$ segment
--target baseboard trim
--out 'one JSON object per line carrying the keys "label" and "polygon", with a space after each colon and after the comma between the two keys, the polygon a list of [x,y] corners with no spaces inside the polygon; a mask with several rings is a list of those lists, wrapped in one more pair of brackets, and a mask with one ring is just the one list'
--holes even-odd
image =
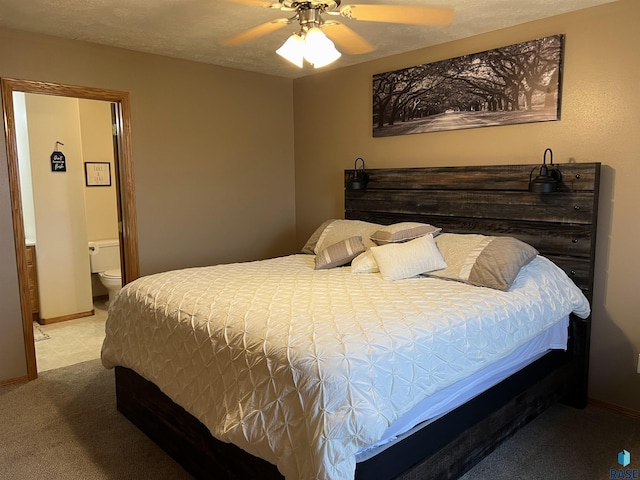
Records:
{"label": "baseboard trim", "polygon": [[597,407],[613,411],[622,415],[636,419],[640,421],[640,412],[630,409],[594,399],[590,398],[588,400],[588,404]]}
{"label": "baseboard trim", "polygon": [[70,320],[91,316],[95,314],[95,310],[93,309],[86,312],[81,312],[73,314],[63,316],[48,318],[42,318],[37,321],[42,325],[48,325],[53,323],[57,323]]}
{"label": "baseboard trim", "polygon": [[28,376],[23,376],[12,379],[4,380],[0,381],[0,387],[5,387],[13,385],[20,384],[28,382]]}

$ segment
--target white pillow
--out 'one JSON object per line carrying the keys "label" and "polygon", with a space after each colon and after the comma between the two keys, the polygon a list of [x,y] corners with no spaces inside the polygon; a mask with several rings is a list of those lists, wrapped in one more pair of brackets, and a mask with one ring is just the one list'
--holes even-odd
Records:
{"label": "white pillow", "polygon": [[380,271],[371,251],[372,250],[367,250],[359,255],[352,261],[351,266],[351,273],[376,273]]}
{"label": "white pillow", "polygon": [[382,276],[386,280],[399,280],[409,278],[425,273],[446,268],[447,264],[440,253],[432,235],[427,235],[404,243],[393,243],[371,248],[371,250]]}

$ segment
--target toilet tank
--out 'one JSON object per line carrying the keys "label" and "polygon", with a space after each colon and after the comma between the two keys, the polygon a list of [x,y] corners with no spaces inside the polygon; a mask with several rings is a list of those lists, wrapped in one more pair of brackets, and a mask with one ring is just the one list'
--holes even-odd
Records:
{"label": "toilet tank", "polygon": [[117,239],[111,239],[107,240],[89,241],[88,243],[91,269],[92,274],[120,268],[120,254],[119,243]]}

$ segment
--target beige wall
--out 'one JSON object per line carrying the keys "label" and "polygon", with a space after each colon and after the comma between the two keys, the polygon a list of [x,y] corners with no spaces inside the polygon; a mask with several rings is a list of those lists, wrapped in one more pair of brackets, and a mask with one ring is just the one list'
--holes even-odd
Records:
{"label": "beige wall", "polygon": [[16,145],[18,154],[19,166],[20,188],[25,242],[30,245],[35,243],[36,234],[35,231],[35,215],[33,201],[33,192],[31,178],[31,166],[26,108],[26,94],[22,92],[14,92],[13,96],[14,114],[16,129]]}
{"label": "beige wall", "polygon": [[[483,164],[539,163],[546,147],[553,148],[555,162],[602,162],[604,166],[601,189],[594,303],[590,387],[590,396],[640,412],[640,376],[636,372],[640,342],[640,299],[635,272],[640,271],[640,260],[633,247],[640,236],[640,223],[636,221],[640,196],[637,184],[640,178],[640,97],[637,93],[640,63],[637,51],[640,39],[637,21],[640,17],[640,1],[622,0],[614,3],[479,36],[294,81],[297,243],[299,247],[324,219],[343,216],[343,169],[353,168],[355,157],[364,156],[368,167],[449,166]],[[371,129],[372,115],[371,84],[373,74],[486,50],[558,33],[566,34],[561,122],[495,127],[372,139]]]}
{"label": "beige wall", "polygon": [[[0,301],[0,384],[22,377],[26,375],[26,359],[22,337],[23,333],[17,279],[17,268],[13,236],[12,209],[9,199],[8,166],[6,161],[0,161]],[[0,135],[0,152],[6,152],[6,144],[5,135]]]}
{"label": "beige wall", "polygon": [[[118,223],[117,198],[115,174],[111,111],[111,102],[82,99],[78,100],[81,129],[81,136],[83,157],[85,162],[108,162],[110,166],[111,178],[111,186],[85,186],[84,192],[85,200],[86,223],[87,237],[89,241],[113,239],[119,240]],[[108,295],[108,291],[101,283],[97,273],[93,273],[91,277],[91,288],[93,297]]]}
{"label": "beige wall", "polygon": [[[173,268],[255,259],[291,253],[295,250],[295,227],[292,81],[253,73],[27,33],[0,29],[0,77],[24,79],[117,90],[129,92],[132,110],[132,134],[141,273],[146,274]],[[2,132],[0,143],[0,299],[0,382],[26,375],[7,170],[5,136]]]}
{"label": "beige wall", "polygon": [[[26,105],[32,185],[35,215],[36,247],[40,318],[46,320],[89,312],[93,309],[92,301],[84,197],[83,159],[78,101],[71,98],[26,94]],[[64,153],[66,160],[66,172],[55,172],[51,171],[50,156],[55,149]],[[58,140],[65,145],[56,145]]]}
{"label": "beige wall", "polygon": [[81,133],[82,153],[84,162],[108,162],[111,174],[111,186],[85,186],[84,190],[85,204],[87,237],[89,241],[109,239],[118,239],[118,224],[116,182],[114,180],[114,156],[111,113],[111,103],[104,101],[99,101],[80,99],[78,103]]}
{"label": "beige wall", "polygon": [[[302,244],[317,225],[326,218],[343,215],[342,170],[352,167],[355,158],[362,155],[370,167],[538,163],[545,147],[552,147],[555,161],[603,162],[603,170],[592,342],[591,397],[640,411],[640,378],[635,372],[640,343],[640,297],[633,279],[640,262],[631,252],[640,229],[634,213],[638,200],[640,101],[636,92],[640,69],[636,48],[640,40],[634,21],[640,17],[638,0],[622,1],[456,42],[301,79],[292,81],[234,70],[0,29],[0,76],[122,90],[131,92],[134,158],[142,274],[178,267],[258,258],[289,253]],[[371,74],[489,49],[557,33],[567,34],[561,121],[542,124],[518,125],[375,139],[371,136]],[[22,375],[24,366],[4,141],[0,136],[0,265],[0,380]],[[295,118],[295,171],[293,130]]]}

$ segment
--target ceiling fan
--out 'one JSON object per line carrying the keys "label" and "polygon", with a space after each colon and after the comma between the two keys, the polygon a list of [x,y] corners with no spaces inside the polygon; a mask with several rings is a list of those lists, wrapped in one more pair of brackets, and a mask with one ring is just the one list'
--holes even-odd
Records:
{"label": "ceiling fan", "polygon": [[452,8],[402,5],[341,5],[341,0],[280,0],[276,1],[258,0],[227,0],[236,3],[274,9],[293,13],[289,18],[280,18],[259,25],[222,40],[224,45],[239,45],[275,31],[297,21],[300,27],[299,31],[290,36],[276,52],[284,58],[302,69],[305,60],[316,68],[327,65],[340,58],[341,54],[335,47],[335,43],[344,52],[350,54],[363,54],[376,50],[373,45],[346,25],[337,21],[323,19],[321,15],[340,16],[354,20],[419,25],[447,25],[452,21],[454,14]]}

